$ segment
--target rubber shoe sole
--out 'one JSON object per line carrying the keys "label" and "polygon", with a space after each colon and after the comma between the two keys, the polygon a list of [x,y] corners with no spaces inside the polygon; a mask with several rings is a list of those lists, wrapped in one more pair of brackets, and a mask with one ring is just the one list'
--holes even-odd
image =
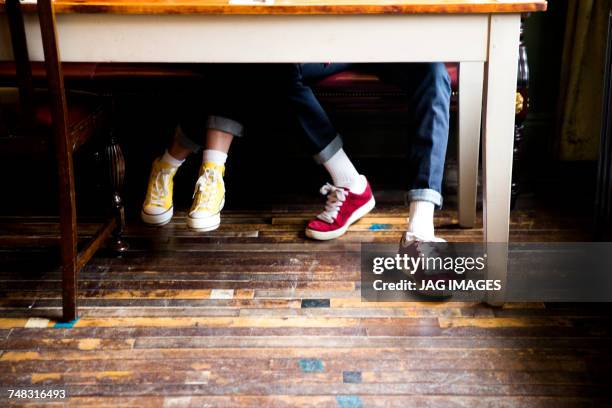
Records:
{"label": "rubber shoe sole", "polygon": [[191,229],[201,232],[212,231],[217,229],[220,225],[221,218],[220,213],[224,206],[225,201],[223,198],[220,208],[219,213],[213,215],[208,217],[196,218],[192,217],[188,215],[187,220],[187,226]]}
{"label": "rubber shoe sole", "polygon": [[141,218],[144,223],[150,226],[161,226],[165,225],[170,222],[173,216],[173,207],[171,207],[164,212],[160,214],[155,215],[146,213],[144,210],[141,210]]}
{"label": "rubber shoe sole", "polygon": [[323,232],[307,228],[305,231],[305,235],[309,238],[322,241],[331,240],[339,237],[345,234],[349,227],[354,223],[370,212],[375,206],[375,200],[373,196],[368,202],[354,212],[344,226],[336,230]]}

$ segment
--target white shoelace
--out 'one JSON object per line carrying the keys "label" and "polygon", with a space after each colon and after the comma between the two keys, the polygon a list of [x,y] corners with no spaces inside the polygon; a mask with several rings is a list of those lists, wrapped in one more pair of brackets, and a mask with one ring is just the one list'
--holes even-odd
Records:
{"label": "white shoelace", "polygon": [[194,199],[198,193],[201,193],[201,200],[200,205],[207,205],[211,197],[214,185],[216,184],[218,176],[218,172],[213,169],[205,168],[204,173],[198,178],[193,196]]}
{"label": "white shoelace", "polygon": [[161,169],[157,175],[154,182],[150,200],[151,204],[158,206],[163,206],[165,203],[163,198],[169,194],[168,188],[169,183],[172,176],[172,171],[167,169]]}
{"label": "white shoelace", "polygon": [[327,200],[325,210],[317,216],[317,218],[330,224],[332,224],[336,218],[339,212],[341,207],[348,196],[348,192],[346,189],[329,184],[331,183],[326,183],[320,190],[321,195],[327,195]]}

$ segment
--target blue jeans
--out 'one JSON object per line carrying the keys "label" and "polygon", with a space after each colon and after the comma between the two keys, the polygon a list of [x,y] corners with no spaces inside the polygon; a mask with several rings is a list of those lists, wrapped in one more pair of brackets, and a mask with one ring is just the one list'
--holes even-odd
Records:
{"label": "blue jeans", "polygon": [[409,183],[408,201],[430,201],[438,207],[442,205],[441,189],[449,130],[449,115],[451,91],[450,79],[443,63],[396,63],[394,64],[306,64],[296,65],[293,85],[289,91],[289,99],[301,130],[312,143],[315,161],[323,163],[342,147],[342,141],[329,118],[319,103],[310,87],[312,83],[349,68],[363,70],[378,75],[383,81],[396,84],[406,93],[410,111],[409,147],[407,153],[408,164],[407,175]]}

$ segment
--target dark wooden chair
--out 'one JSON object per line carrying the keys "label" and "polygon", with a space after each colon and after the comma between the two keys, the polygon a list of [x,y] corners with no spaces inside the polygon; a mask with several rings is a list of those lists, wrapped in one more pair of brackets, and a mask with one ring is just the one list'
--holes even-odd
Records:
{"label": "dark wooden chair", "polygon": [[[60,58],[53,5],[51,0],[37,0],[37,9],[41,30],[44,53],[46,81],[45,89],[34,88],[22,13],[19,0],[6,0],[6,8],[16,69],[15,77],[18,93],[18,103],[2,107],[3,122],[12,141],[26,141],[20,145],[45,146],[50,139],[55,149],[59,185],[58,192],[59,196],[62,276],[63,320],[74,320],[77,316],[78,273],[108,238],[112,238],[111,247],[118,251],[125,251],[128,247],[121,239],[124,223],[123,206],[120,193],[124,177],[124,159],[120,148],[110,131],[109,104],[99,95],[81,92],[66,92]],[[73,154],[92,137],[106,132],[109,138],[104,150],[106,158],[109,162],[113,212],[108,219],[85,245],[78,245]]]}

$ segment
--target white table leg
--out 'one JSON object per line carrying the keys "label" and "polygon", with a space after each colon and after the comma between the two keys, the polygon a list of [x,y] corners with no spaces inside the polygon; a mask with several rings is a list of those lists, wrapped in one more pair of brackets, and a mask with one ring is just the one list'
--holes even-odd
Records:
{"label": "white table leg", "polygon": [[477,192],[481,123],[483,96],[483,84],[484,62],[461,62],[459,69],[459,93],[458,116],[458,183],[459,187],[458,202],[459,223],[461,227],[472,228],[475,224]]}
{"label": "white table leg", "polygon": [[[507,258],[508,250],[511,184],[513,153],[513,134],[515,115],[515,100],[520,23],[520,14],[509,14],[505,15],[490,15],[488,60],[486,67],[486,76],[484,106],[483,149],[484,189],[484,211],[483,215],[485,239],[487,246],[488,279],[500,279],[504,288],[507,280]],[[488,296],[487,301],[491,304],[498,304],[504,301],[504,291]]]}

